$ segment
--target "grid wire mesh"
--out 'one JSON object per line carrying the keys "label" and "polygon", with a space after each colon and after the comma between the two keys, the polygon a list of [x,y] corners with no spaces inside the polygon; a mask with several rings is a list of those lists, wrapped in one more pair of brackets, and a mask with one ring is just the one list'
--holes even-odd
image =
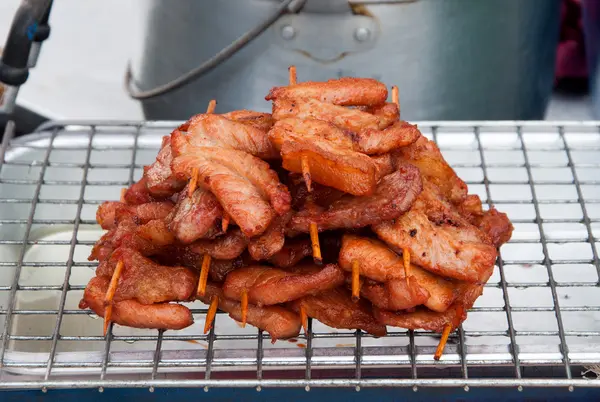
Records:
{"label": "grid wire mesh", "polygon": [[600,264],[597,246],[600,223],[600,123],[498,122],[427,122],[418,124],[425,135],[437,142],[446,158],[488,208],[493,205],[508,213],[515,226],[514,238],[502,248],[494,274],[464,323],[453,333],[441,362],[431,360],[439,337],[427,331],[413,331],[391,328],[387,337],[377,339],[360,331],[337,331],[309,319],[309,334],[273,345],[261,330],[240,327],[220,313],[208,335],[200,333],[207,307],[196,301],[190,307],[197,323],[187,331],[134,330],[111,325],[106,337],[101,336],[101,320],[89,311],[77,309],[77,302],[96,265],[84,259],[101,232],[94,219],[96,206],[107,199],[118,199],[121,188],[134,182],[156,155],[162,135],[168,134],[177,122],[77,122],[47,124],[28,137],[13,138],[15,126],[8,123],[0,150],[0,388],[24,388],[139,387],[227,387],[333,387],[408,386],[416,390],[420,387],[456,386],[521,387],[528,386],[599,387],[600,381],[582,376],[585,367],[600,364]]}

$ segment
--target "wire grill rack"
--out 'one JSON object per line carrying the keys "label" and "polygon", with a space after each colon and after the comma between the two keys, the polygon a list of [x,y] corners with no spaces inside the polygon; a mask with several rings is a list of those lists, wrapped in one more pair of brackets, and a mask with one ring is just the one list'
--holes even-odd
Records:
{"label": "wire grill rack", "polygon": [[178,125],[174,122],[72,122],[47,124],[28,137],[14,138],[14,124],[7,125],[0,152],[0,388],[60,388],[153,387],[275,387],[366,387],[382,386],[423,387],[539,387],[600,387],[592,368],[600,363],[600,264],[597,250],[600,227],[600,122],[573,123],[505,122],[420,122],[422,133],[436,141],[451,164],[485,203],[508,213],[516,227],[512,241],[503,247],[494,274],[465,322],[451,337],[441,362],[431,359],[439,337],[429,332],[390,328],[388,337],[376,339],[362,332],[333,330],[315,321],[309,323],[310,335],[272,345],[266,335],[253,328],[240,328],[230,318],[219,315],[208,336],[201,333],[207,306],[197,302],[190,305],[197,324],[187,330],[164,332],[111,326],[108,336],[101,336],[102,323],[95,315],[76,306],[96,265],[85,260],[92,245],[101,233],[94,219],[96,206],[106,199],[118,199],[121,189],[140,177],[143,165],[153,162],[162,136]]}

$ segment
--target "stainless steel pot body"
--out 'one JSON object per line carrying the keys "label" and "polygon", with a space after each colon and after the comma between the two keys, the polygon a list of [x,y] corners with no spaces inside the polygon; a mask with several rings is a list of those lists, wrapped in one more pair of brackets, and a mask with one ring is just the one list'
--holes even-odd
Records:
{"label": "stainless steel pot body", "polygon": [[[217,98],[219,111],[243,109],[269,110],[270,106],[263,98],[272,86],[287,84],[287,66],[296,64],[299,80],[321,80],[344,76],[372,77],[400,88],[402,118],[414,120],[493,119],[542,119],[550,93],[554,76],[554,62],[559,24],[560,0],[427,0],[375,2],[364,1],[359,5],[349,5],[348,1],[309,0],[299,13],[283,15],[272,26],[239,52],[213,70],[186,86],[167,94],[143,101],[143,108],[147,119],[183,119],[204,110],[210,98]],[[163,84],[199,65],[257,24],[277,6],[276,0],[151,0],[143,3],[146,8],[139,15],[145,20],[141,40],[132,59],[133,85],[142,90],[147,90]]]}

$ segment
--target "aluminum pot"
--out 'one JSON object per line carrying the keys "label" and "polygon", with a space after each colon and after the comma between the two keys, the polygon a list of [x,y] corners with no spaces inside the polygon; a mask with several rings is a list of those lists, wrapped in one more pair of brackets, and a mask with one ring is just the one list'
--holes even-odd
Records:
{"label": "aluminum pot", "polygon": [[[178,89],[143,100],[143,109],[147,119],[184,119],[205,109],[210,98],[218,99],[218,111],[241,109],[270,110],[270,105],[263,99],[271,87],[287,83],[287,66],[296,64],[299,80],[321,80],[344,76],[374,77],[390,85],[399,85],[403,118],[413,120],[454,120],[542,119],[552,89],[555,53],[558,37],[560,0],[378,0],[306,0],[297,12],[284,14],[247,45],[211,70]],[[208,60],[239,37],[259,24],[282,3],[278,0],[152,0],[142,2],[143,33],[131,61],[130,87],[134,91],[146,91],[165,84]]]}

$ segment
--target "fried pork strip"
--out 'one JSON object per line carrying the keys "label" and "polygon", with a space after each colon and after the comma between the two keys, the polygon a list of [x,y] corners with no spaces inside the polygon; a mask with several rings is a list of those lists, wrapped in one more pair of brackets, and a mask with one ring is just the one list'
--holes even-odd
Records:
{"label": "fried pork strip", "polygon": [[439,188],[444,196],[454,204],[457,205],[463,203],[467,195],[467,185],[460,179],[452,168],[448,165],[436,144],[422,136],[417,141],[409,146],[397,149],[395,153],[398,162],[410,163],[418,167],[424,178],[431,182]]}
{"label": "fried pork strip", "polygon": [[[269,137],[276,148],[280,150],[284,168],[289,171],[297,173],[303,173],[301,160],[305,159],[310,169],[310,174],[313,181],[355,195],[372,194],[376,183],[375,178],[376,165],[367,155],[354,151],[351,138],[329,123],[316,120],[304,120],[291,118],[277,122],[269,132]],[[330,127],[327,131],[320,130],[323,125]]]}
{"label": "fried pork strip", "polygon": [[268,259],[280,250],[284,246],[285,238],[285,229],[292,216],[292,212],[289,212],[284,215],[276,217],[264,233],[260,236],[250,240],[248,246],[249,253],[252,258],[257,261]]}
{"label": "fried pork strip", "polygon": [[450,324],[452,330],[456,329],[467,317],[467,312],[473,305],[476,299],[481,295],[483,288],[483,284],[463,284],[460,288],[461,295],[458,300],[454,303],[444,312],[436,312],[420,307],[415,312],[408,312],[404,311],[394,312],[374,308],[374,314],[377,320],[382,324],[409,329],[423,329],[438,332],[442,332],[445,325]]}
{"label": "fried pork strip", "polygon": [[232,120],[251,126],[262,131],[267,132],[271,128],[274,123],[273,117],[268,113],[264,113],[248,110],[238,110],[222,114],[221,116],[226,118]]}
{"label": "fried pork strip", "polygon": [[[274,159],[279,157],[278,151],[274,148],[268,138],[267,131],[258,128],[251,124],[245,124],[240,121],[230,120],[223,115],[211,114],[200,114],[191,118],[188,123],[187,132],[190,144],[197,147],[219,147],[223,149],[230,149],[242,151],[263,159]],[[239,114],[235,117],[241,117]]]}
{"label": "fried pork strip", "polygon": [[176,204],[167,220],[170,229],[181,243],[188,244],[196,240],[203,238],[212,238],[221,233],[220,223],[223,213],[223,209],[214,195],[209,191],[199,187],[194,192],[191,197],[188,194],[188,184],[180,193]]}
{"label": "fried pork strip", "polygon": [[233,229],[228,231],[225,235],[219,237],[213,240],[198,240],[188,246],[186,250],[199,256],[201,256],[208,253],[213,258],[225,260],[233,259],[241,255],[246,248],[248,240],[239,229]]}
{"label": "fried pork strip", "polygon": [[[378,304],[369,295],[374,294],[380,296],[384,294],[389,295],[392,289],[396,295],[403,291],[401,286],[405,286],[405,272],[403,260],[383,243],[377,240],[347,234],[343,236],[339,260],[340,267],[347,271],[352,271],[352,261],[358,261],[361,275],[379,282],[387,282],[391,280],[400,280],[401,282],[392,284],[393,288],[373,284],[366,291],[365,297],[381,308],[388,302],[384,301]],[[436,311],[445,311],[454,301],[458,295],[455,283],[427,271],[417,266],[411,264],[409,282],[412,289],[408,294],[419,296],[427,292],[428,296],[422,303],[430,309]]]}
{"label": "fried pork strip", "polygon": [[224,293],[227,298],[235,300],[241,300],[242,292],[246,291],[248,295],[248,302],[259,306],[266,305],[273,305],[286,302],[334,288],[344,283],[345,278],[342,270],[336,264],[329,264],[321,269],[313,265],[290,272],[267,266],[251,266],[238,269],[228,274],[223,286]]}
{"label": "fried pork strip", "polygon": [[332,203],[328,209],[320,208],[314,208],[302,210],[291,219],[288,228],[294,231],[307,233],[311,223],[316,223],[320,231],[342,228],[359,228],[396,218],[408,210],[422,190],[422,185],[418,169],[409,165],[403,165],[398,167],[397,171],[384,177],[377,186],[374,194],[370,196],[356,197],[347,195]]}
{"label": "fried pork strip", "polygon": [[344,106],[373,106],[380,105],[386,102],[388,91],[384,84],[376,80],[367,78],[345,78],[330,80],[323,82],[304,82],[284,87],[273,87],[265,98],[267,100],[274,100],[282,98],[301,99],[316,99],[322,102],[331,103]]}
{"label": "fried pork strip", "polygon": [[382,130],[391,125],[399,119],[399,109],[395,104],[391,103],[379,108],[383,110],[376,115],[357,109],[352,109],[328,103],[322,102],[316,99],[299,99],[279,98],[273,101],[273,120],[281,120],[289,118],[312,119],[325,121],[333,124],[341,128],[357,133],[366,129]]}
{"label": "fried pork strip", "polygon": [[312,248],[310,239],[289,240],[289,238],[282,248],[268,259],[270,263],[278,267],[285,268],[293,267],[303,259],[312,255]]}
{"label": "fried pork strip", "polygon": [[[285,339],[294,337],[299,334],[301,325],[300,317],[292,311],[280,306],[266,306],[260,307],[250,304],[247,308],[246,322],[269,333],[273,342],[278,339]],[[206,287],[206,294],[198,299],[209,305],[214,295],[219,298],[218,306],[220,310],[229,313],[230,317],[237,321],[242,321],[241,303],[228,299],[224,296],[223,291],[216,285],[209,282]]]}
{"label": "fried pork strip", "polygon": [[506,214],[498,211],[494,207],[484,213],[477,223],[480,230],[487,234],[495,247],[499,247],[511,238],[513,230],[513,226]]}
{"label": "fried pork strip", "polygon": [[361,287],[360,292],[361,296],[370,301],[373,305],[382,309],[395,311],[409,309],[426,303],[430,297],[430,293],[424,288],[414,283],[414,278],[412,275],[410,284],[404,279],[392,279],[384,283],[380,283],[370,280],[365,280]]}
{"label": "fried pork strip", "polygon": [[425,190],[410,211],[392,221],[388,221],[372,226],[375,233],[395,251],[400,253],[404,248],[410,251],[411,262],[429,271],[447,277],[472,282],[486,282],[489,271],[493,268],[497,253],[495,248],[488,237],[476,227],[471,225],[450,209],[445,208],[443,204],[436,202],[429,191],[430,186],[426,186]]}
{"label": "fried pork strip", "polygon": [[[185,328],[193,324],[193,318],[190,310],[186,307],[182,305],[165,303],[145,305],[136,300],[128,299],[113,303],[111,321],[121,325],[135,328],[168,329],[176,330]],[[84,292],[83,298],[79,304],[79,308],[84,309],[89,307],[96,314],[101,317],[104,317],[105,310],[104,299],[110,283],[110,277],[94,277],[89,282]]]}
{"label": "fried pork strip", "polygon": [[167,217],[172,210],[174,205],[171,201],[151,202],[134,205],[128,205],[120,202],[112,201],[106,201],[99,206],[96,215],[96,220],[104,230],[109,230],[117,227],[116,218],[118,216],[122,218],[126,215],[132,218],[138,223],[142,224],[147,223],[152,220],[163,219]]}
{"label": "fried pork strip", "polygon": [[376,336],[385,336],[387,332],[385,326],[377,322],[368,303],[361,299],[357,302],[352,301],[350,292],[346,288],[339,287],[315,295],[307,296],[293,301],[289,304],[293,310],[299,312],[302,307],[308,316],[314,318],[327,325],[334,328],[349,329],[360,329]]}
{"label": "fried pork strip", "polygon": [[122,261],[124,266],[114,297],[114,301],[120,301],[134,299],[143,304],[151,304],[169,301],[182,301],[190,299],[194,291],[198,276],[191,270],[184,267],[160,265],[142,255],[138,251],[126,248],[119,248],[113,252],[110,258],[100,263],[96,271],[97,276],[111,278],[118,262]]}
{"label": "fried pork strip", "polygon": [[157,200],[148,192],[147,183],[148,179],[145,175],[137,181],[127,188],[123,195],[123,199],[127,205],[136,205],[153,202]]}
{"label": "fried pork strip", "polygon": [[[171,165],[173,157],[170,136],[163,136],[162,145],[155,162],[145,169],[144,176],[146,179],[146,186],[149,193],[152,197],[163,198],[169,197],[178,192],[185,186],[186,182],[175,177],[171,169]],[[177,129],[173,132],[179,132]]]}
{"label": "fried pork strip", "polygon": [[216,197],[224,209],[240,228],[247,237],[254,237],[264,232],[270,224],[276,213],[283,214],[290,210],[291,198],[285,186],[280,183],[276,173],[270,169],[267,163],[245,152],[227,149],[191,146],[185,136],[173,134],[172,139],[172,145],[177,157],[173,160],[172,167],[178,177],[190,177],[197,172],[199,184],[209,189]]}

